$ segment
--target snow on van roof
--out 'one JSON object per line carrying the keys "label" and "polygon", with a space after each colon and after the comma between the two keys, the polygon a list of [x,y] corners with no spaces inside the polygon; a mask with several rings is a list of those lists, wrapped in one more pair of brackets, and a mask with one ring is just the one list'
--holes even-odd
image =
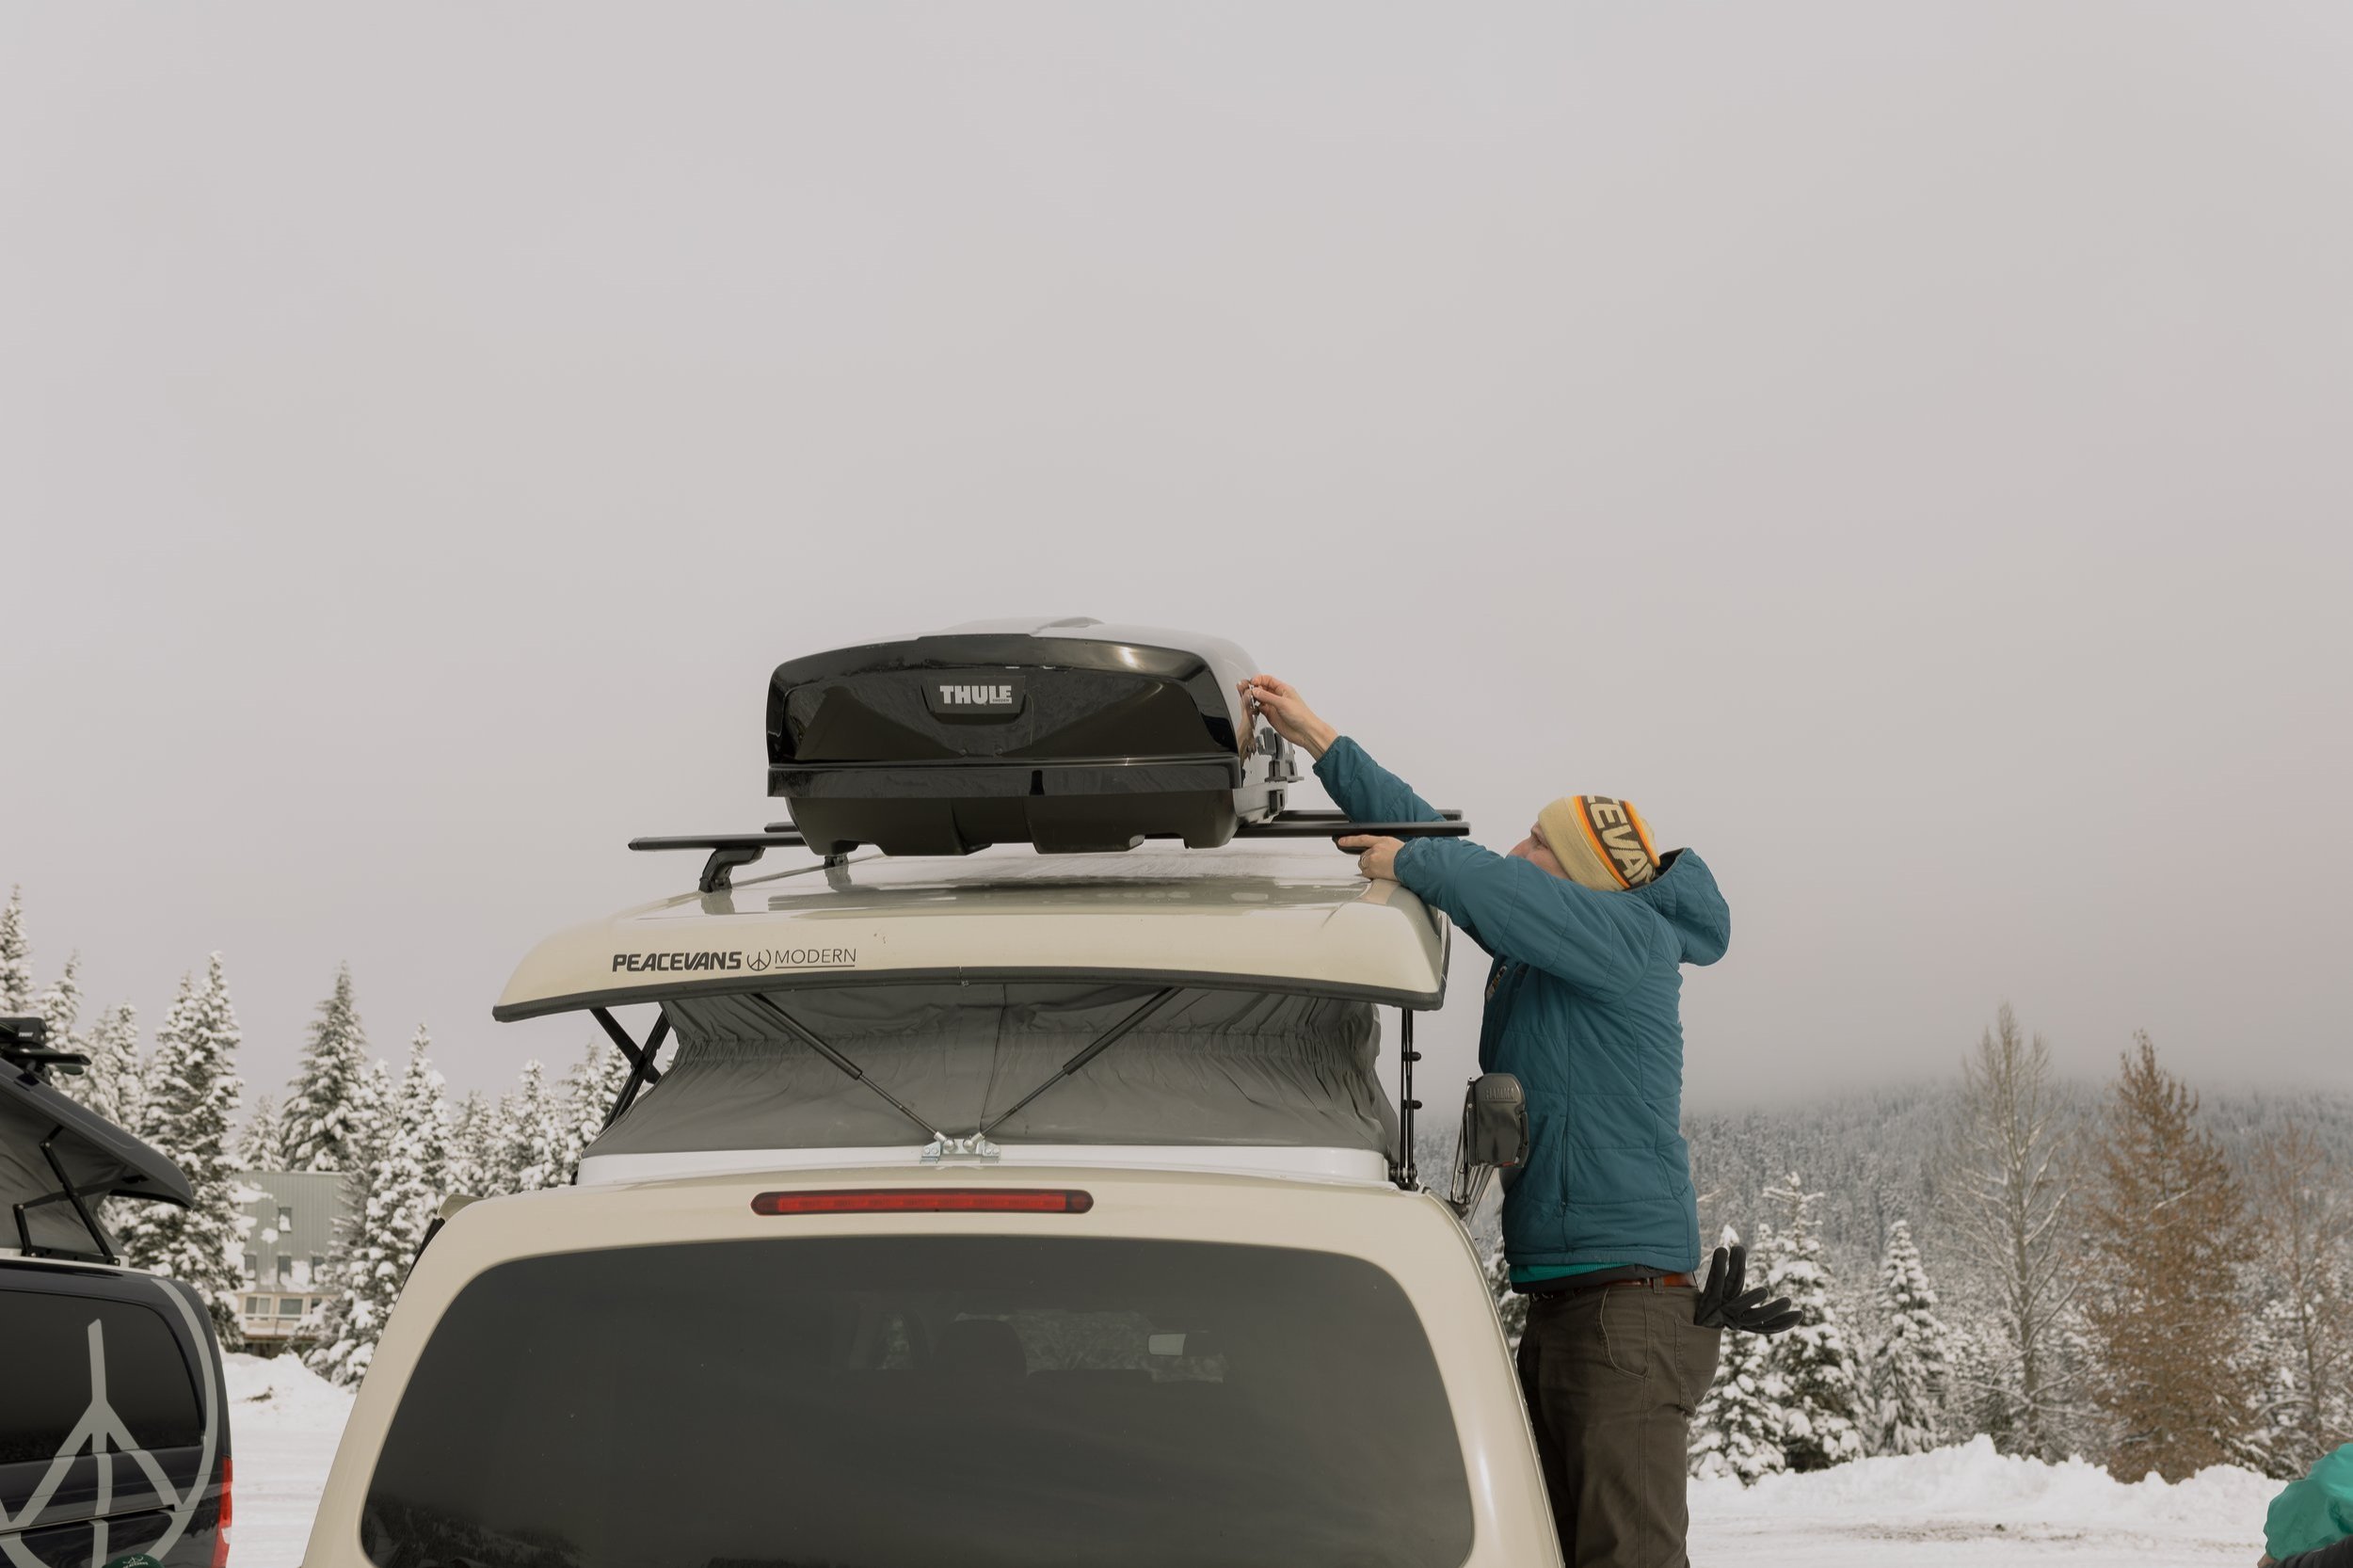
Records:
{"label": "snow on van roof", "polygon": [[1219,849],[1141,849],[1114,854],[1045,856],[1011,845],[964,857],[857,857],[847,868],[847,886],[837,889],[816,865],[657,902],[545,938],[521,961],[492,1012],[501,1020],[689,995],[888,980],[1119,978],[1354,998],[1426,1010],[1443,1002],[1449,932],[1447,920],[1396,883],[1365,881],[1351,859],[1318,840],[1313,850],[1244,843]]}

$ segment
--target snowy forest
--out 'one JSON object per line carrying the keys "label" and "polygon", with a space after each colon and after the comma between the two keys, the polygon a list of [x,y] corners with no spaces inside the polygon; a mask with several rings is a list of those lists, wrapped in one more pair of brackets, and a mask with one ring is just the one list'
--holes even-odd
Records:
{"label": "snowy forest", "polygon": [[[2059,1079],[2046,1045],[2002,1007],[1975,1042],[1957,1040],[1948,1080],[1780,1108],[1687,1114],[1704,1235],[1748,1247],[1750,1276],[1802,1308],[1800,1326],[1772,1339],[1727,1335],[1719,1373],[1694,1421],[1692,1472],[1742,1480],[1990,1437],[2004,1453],[2092,1459],[2124,1480],[2154,1472],[2172,1481],[2224,1462],[2286,1478],[2353,1435],[2353,1096],[2198,1092],[2168,1072],[2157,1041],[2136,1035],[2105,1083]],[[147,1046],[130,1006],[87,1007],[72,957],[38,984],[21,896],[0,908],[0,1012],[45,1016],[55,1044],[88,1056],[88,1070],[59,1086],[173,1157],[195,1186],[196,1208],[119,1204],[107,1217],[130,1263],[189,1281],[209,1294],[223,1340],[235,1346],[248,1170],[343,1172],[348,1216],[325,1284],[331,1296],[308,1362],[335,1382],[358,1383],[428,1226],[449,1194],[487,1196],[565,1184],[617,1095],[627,1064],[600,1039],[560,1080],[535,1060],[504,1095],[450,1096],[420,1025],[397,1064],[371,1050],[348,968],[328,983],[291,1083],[248,1101],[237,1064],[240,1032],[221,956],[186,975]],[[1507,1288],[1490,1210],[1481,1229],[1507,1333],[1526,1315]],[[1426,1170],[1449,1169],[1453,1152],[1438,1134],[1420,1151]]]}
{"label": "snowy forest", "polygon": [[324,1282],[330,1299],[306,1361],[341,1384],[358,1384],[425,1234],[448,1195],[491,1196],[565,1184],[617,1096],[628,1067],[608,1044],[595,1042],[567,1076],[552,1082],[542,1063],[527,1062],[514,1088],[494,1102],[477,1091],[453,1101],[431,1060],[429,1032],[420,1024],[398,1065],[371,1050],[347,968],[335,975],[310,1028],[296,1078],[277,1096],[263,1092],[248,1105],[237,1062],[241,1034],[221,954],[180,979],[177,994],[143,1052],[136,1010],[119,1002],[87,1016],[74,956],[45,985],[36,984],[21,892],[0,907],[0,1014],[43,1016],[54,1046],[89,1058],[84,1073],[56,1080],[59,1088],[172,1157],[188,1177],[198,1201],[193,1208],[111,1201],[101,1213],[128,1264],[196,1284],[211,1301],[214,1325],[228,1349],[242,1349],[237,1315],[251,1191],[240,1173],[282,1170],[343,1173],[346,1217]]}
{"label": "snowy forest", "polygon": [[2136,1033],[2105,1083],[2067,1081],[2054,1075],[2047,1045],[2002,1007],[1945,1083],[1838,1096],[1797,1109],[1686,1115],[1704,1231],[1748,1239],[1753,1269],[1807,1309],[1805,1324],[1782,1340],[1732,1339],[1702,1421],[1694,1468],[1743,1478],[1867,1453],[1912,1452],[1987,1433],[2004,1452],[2093,1459],[2127,1481],[2154,1471],[2171,1481],[2224,1462],[2288,1478],[2353,1435],[2353,1096],[2281,1092],[2201,1094],[2166,1071],[2157,1041]]}

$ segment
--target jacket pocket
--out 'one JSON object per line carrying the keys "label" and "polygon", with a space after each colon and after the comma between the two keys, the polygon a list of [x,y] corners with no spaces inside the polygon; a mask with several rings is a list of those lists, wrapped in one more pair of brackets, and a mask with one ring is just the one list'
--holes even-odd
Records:
{"label": "jacket pocket", "polygon": [[[1515,1185],[1515,1189],[1557,1210],[1565,1211],[1572,1200],[1570,1119],[1564,1096],[1539,1090],[1526,1095],[1529,1124],[1529,1153],[1521,1178]],[[1565,1245],[1565,1221],[1549,1243],[1549,1250],[1558,1250]]]}
{"label": "jacket pocket", "polygon": [[1503,1214],[1503,1237],[1507,1253],[1514,1261],[1559,1256],[1566,1251],[1566,1208],[1545,1191],[1525,1182],[1507,1195]]}

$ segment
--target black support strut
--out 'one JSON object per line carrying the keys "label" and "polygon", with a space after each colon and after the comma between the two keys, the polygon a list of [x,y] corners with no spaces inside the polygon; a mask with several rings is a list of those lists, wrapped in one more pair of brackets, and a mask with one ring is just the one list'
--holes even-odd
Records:
{"label": "black support strut", "polygon": [[813,1033],[763,993],[746,993],[745,1000],[768,1013],[792,1035],[855,1081],[862,1084],[920,1128],[936,1143],[945,1143],[946,1136],[903,1101],[867,1075],[840,1051]]}
{"label": "black support strut", "polygon": [[1176,993],[1175,986],[1161,990],[1130,1012],[1063,1065],[1056,1074],[1040,1083],[1012,1107],[980,1128],[978,1136],[984,1137],[1022,1111],[1051,1088],[1079,1071],[1102,1052],[1168,1003]]}
{"label": "black support strut", "polygon": [[1400,1071],[1401,1075],[1400,1116],[1401,1139],[1400,1156],[1396,1163],[1398,1185],[1408,1191],[1416,1190],[1418,1184],[1415,1150],[1416,1113],[1421,1107],[1421,1102],[1414,1097],[1414,1065],[1422,1056],[1414,1047],[1414,1010],[1401,1007]]}
{"label": "black support strut", "polygon": [[[12,1206],[21,1252],[26,1256],[56,1256],[76,1261],[88,1260],[113,1265],[119,1261],[115,1244],[57,1156],[54,1144],[66,1129],[60,1124],[37,1146],[58,1184],[58,1192]],[[31,1237],[26,1210],[61,1202],[69,1204],[97,1246],[94,1254],[55,1247],[36,1246]]]}
{"label": "black support strut", "polygon": [[632,1040],[605,1007],[592,1007],[590,1013],[632,1066],[631,1071],[602,1126],[609,1127],[629,1108],[642,1088],[660,1081],[662,1074],[653,1062],[670,1030],[666,1010],[658,1018],[642,1048]]}

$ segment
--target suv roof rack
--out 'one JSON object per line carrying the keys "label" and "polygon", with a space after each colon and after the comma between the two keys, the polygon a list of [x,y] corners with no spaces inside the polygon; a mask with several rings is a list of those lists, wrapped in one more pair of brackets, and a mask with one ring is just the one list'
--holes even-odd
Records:
{"label": "suv roof rack", "polygon": [[81,1053],[54,1049],[47,1046],[47,1023],[45,1017],[36,1016],[0,1016],[0,1064],[16,1067],[29,1077],[49,1082],[52,1075],[81,1076],[88,1063],[88,1057]]}
{"label": "suv roof rack", "polygon": [[[699,892],[710,893],[730,888],[735,869],[758,862],[769,848],[812,847],[802,830],[789,823],[772,823],[759,832],[643,836],[628,840],[631,851],[702,850],[710,853],[696,883]],[[1287,839],[1369,835],[1405,839],[1466,837],[1471,830],[1460,810],[1447,809],[1438,821],[1353,822],[1336,810],[1285,810],[1260,821],[1236,824],[1233,837],[1239,839]],[[829,883],[838,890],[846,889],[846,853],[824,854]]]}

